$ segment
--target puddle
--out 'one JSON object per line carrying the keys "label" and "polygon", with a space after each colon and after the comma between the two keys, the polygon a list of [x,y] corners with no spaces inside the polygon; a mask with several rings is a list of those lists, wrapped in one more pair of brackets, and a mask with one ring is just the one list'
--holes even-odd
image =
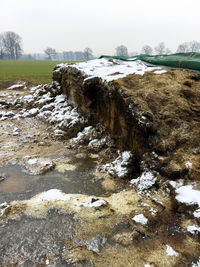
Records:
{"label": "puddle", "polygon": [[74,159],[72,154],[70,155],[71,159],[67,162],[75,167],[70,170],[66,170],[63,172],[59,172],[56,170],[50,171],[43,175],[31,175],[25,172],[25,170],[19,165],[7,165],[0,168],[0,173],[4,173],[6,177],[4,181],[0,182],[0,202],[28,199],[36,195],[37,194],[54,188],[59,189],[65,193],[76,193],[81,194],[101,196],[105,195],[107,191],[102,185],[100,180],[95,177],[94,173],[96,165],[94,161],[88,157],[83,158],[79,159]]}

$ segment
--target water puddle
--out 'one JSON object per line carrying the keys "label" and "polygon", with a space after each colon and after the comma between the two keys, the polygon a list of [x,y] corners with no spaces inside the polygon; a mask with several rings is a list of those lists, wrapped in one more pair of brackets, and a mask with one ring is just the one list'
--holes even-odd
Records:
{"label": "water puddle", "polygon": [[73,168],[66,170],[62,172],[55,170],[50,171],[43,175],[31,175],[26,172],[24,168],[19,165],[7,165],[0,168],[0,173],[4,173],[6,179],[0,182],[0,202],[28,199],[39,193],[55,188],[61,190],[65,193],[70,193],[103,196],[109,192],[103,187],[101,182],[94,174],[96,166],[95,161],[87,156],[80,158],[76,158],[71,155],[72,159],[68,160],[69,166],[72,166]]}

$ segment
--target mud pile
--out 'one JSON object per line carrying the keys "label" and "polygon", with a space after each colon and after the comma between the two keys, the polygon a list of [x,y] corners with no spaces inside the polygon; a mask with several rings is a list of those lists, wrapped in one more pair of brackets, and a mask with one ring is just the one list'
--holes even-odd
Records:
{"label": "mud pile", "polygon": [[[60,65],[55,68],[53,75],[53,79],[61,85],[64,94],[66,94],[69,102],[74,106],[78,106],[84,116],[87,116],[89,121],[94,125],[99,121],[104,124],[114,140],[117,147],[122,150],[129,150],[133,153],[134,157],[135,170],[140,172],[150,169],[157,171],[162,175],[171,179],[183,178],[196,179],[200,176],[200,121],[199,117],[200,113],[200,75],[196,73],[185,70],[158,70],[148,67],[141,74],[141,66],[139,69],[140,73],[133,71],[135,73],[123,76],[122,72],[118,72],[108,73],[107,77],[95,69],[103,69],[105,62],[101,62],[101,67],[89,66],[89,71],[83,64],[69,65]],[[119,63],[110,59],[109,64],[116,68]],[[192,164],[189,169],[188,162]],[[133,66],[128,65],[129,69]]]}

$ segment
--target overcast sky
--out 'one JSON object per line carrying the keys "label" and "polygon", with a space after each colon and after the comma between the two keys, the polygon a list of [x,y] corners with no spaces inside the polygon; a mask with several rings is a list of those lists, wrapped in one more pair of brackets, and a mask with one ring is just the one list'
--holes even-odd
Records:
{"label": "overcast sky", "polygon": [[58,51],[80,51],[87,47],[91,47],[95,55],[104,54],[114,54],[116,46],[123,44],[127,46],[129,52],[139,51],[143,45],[148,44],[153,47],[163,40],[167,47],[175,51],[177,45],[183,42],[195,40],[200,41],[200,21],[199,16],[200,4],[200,0],[122,0],[36,0],[1,0],[0,11],[0,32],[13,31],[19,34],[23,39],[23,48],[25,53],[29,53],[42,52],[48,46],[55,48]]}

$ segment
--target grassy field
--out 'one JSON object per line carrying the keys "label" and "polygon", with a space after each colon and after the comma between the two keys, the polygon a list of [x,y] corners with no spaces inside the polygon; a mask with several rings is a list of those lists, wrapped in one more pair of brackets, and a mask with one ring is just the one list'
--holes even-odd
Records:
{"label": "grassy field", "polygon": [[0,60],[0,84],[17,81],[21,80],[30,82],[32,84],[36,84],[47,83],[51,81],[52,79],[52,72],[55,65],[61,63],[60,61],[18,61]]}

